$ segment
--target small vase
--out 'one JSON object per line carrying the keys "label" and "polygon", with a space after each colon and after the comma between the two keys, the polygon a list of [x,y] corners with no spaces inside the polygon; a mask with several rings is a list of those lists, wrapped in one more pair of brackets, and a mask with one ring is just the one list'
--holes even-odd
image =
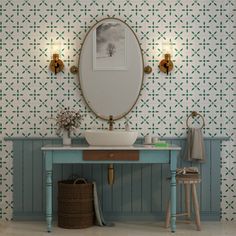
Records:
{"label": "small vase", "polygon": [[71,145],[71,141],[70,132],[68,130],[64,130],[63,133],[63,145],[66,146],[70,146]]}

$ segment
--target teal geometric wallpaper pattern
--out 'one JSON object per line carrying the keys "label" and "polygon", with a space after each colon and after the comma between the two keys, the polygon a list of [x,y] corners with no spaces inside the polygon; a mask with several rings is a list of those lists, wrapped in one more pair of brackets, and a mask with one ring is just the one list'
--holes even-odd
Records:
{"label": "teal geometric wallpaper pattern", "polygon": [[[81,110],[85,117],[81,129],[107,127],[106,122],[97,119],[85,105],[81,95],[78,79],[68,71],[70,67],[78,62],[80,47],[83,39],[91,26],[99,20],[108,16],[114,16],[123,20],[135,31],[141,43],[143,51],[145,64],[151,65],[154,69],[152,75],[145,75],[143,88],[138,103],[127,117],[132,128],[139,131],[140,137],[149,133],[161,136],[186,136],[186,130],[185,119],[192,109],[198,111],[205,116],[206,124],[204,131],[205,136],[230,136],[230,141],[222,144],[221,188],[222,192],[222,219],[231,221],[236,219],[236,112],[236,20],[236,4],[234,0],[81,0],[1,0],[0,5],[0,178],[0,218],[11,220],[13,203],[12,198],[12,176],[13,172],[12,161],[12,148],[10,143],[2,139],[7,136],[46,136],[55,136],[55,127],[52,121],[48,117],[54,116],[61,107],[68,106]],[[64,72],[56,76],[50,73],[48,67],[50,59],[50,45],[55,40],[61,42],[63,58],[65,65]],[[173,59],[175,66],[173,72],[168,76],[159,72],[157,65],[162,56],[162,42],[171,41],[174,45]],[[116,122],[115,127],[124,128],[125,119]]]}

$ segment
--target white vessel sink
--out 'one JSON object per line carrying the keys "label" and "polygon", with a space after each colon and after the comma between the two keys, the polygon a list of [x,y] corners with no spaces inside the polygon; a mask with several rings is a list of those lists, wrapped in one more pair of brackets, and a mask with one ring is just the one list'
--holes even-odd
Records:
{"label": "white vessel sink", "polygon": [[132,146],[136,140],[138,136],[138,132],[136,131],[129,131],[115,130],[111,131],[107,130],[88,130],[84,132],[84,134],[85,138],[89,144],[89,145],[94,146]]}

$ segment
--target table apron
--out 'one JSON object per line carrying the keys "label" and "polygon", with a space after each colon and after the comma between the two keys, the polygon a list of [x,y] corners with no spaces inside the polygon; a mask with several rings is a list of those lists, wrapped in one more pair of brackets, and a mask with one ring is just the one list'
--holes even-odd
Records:
{"label": "table apron", "polygon": [[55,164],[77,164],[75,163],[84,164],[107,164],[111,163],[124,164],[130,164],[128,163],[135,164],[153,164],[157,163],[161,164],[170,163],[171,153],[178,153],[178,151],[173,151],[166,150],[160,151],[152,151],[140,150],[139,153],[139,160],[135,161],[118,161],[110,160],[112,161],[107,160],[101,161],[87,161],[83,160],[83,151],[78,150],[74,151],[56,151],[54,150],[50,151],[46,151],[46,159],[48,155],[52,157],[52,163]]}

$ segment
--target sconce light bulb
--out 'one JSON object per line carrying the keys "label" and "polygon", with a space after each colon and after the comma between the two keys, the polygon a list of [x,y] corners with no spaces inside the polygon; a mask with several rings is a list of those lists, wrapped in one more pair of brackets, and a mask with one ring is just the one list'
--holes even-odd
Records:
{"label": "sconce light bulb", "polygon": [[166,61],[171,61],[171,54],[168,53],[164,55]]}

